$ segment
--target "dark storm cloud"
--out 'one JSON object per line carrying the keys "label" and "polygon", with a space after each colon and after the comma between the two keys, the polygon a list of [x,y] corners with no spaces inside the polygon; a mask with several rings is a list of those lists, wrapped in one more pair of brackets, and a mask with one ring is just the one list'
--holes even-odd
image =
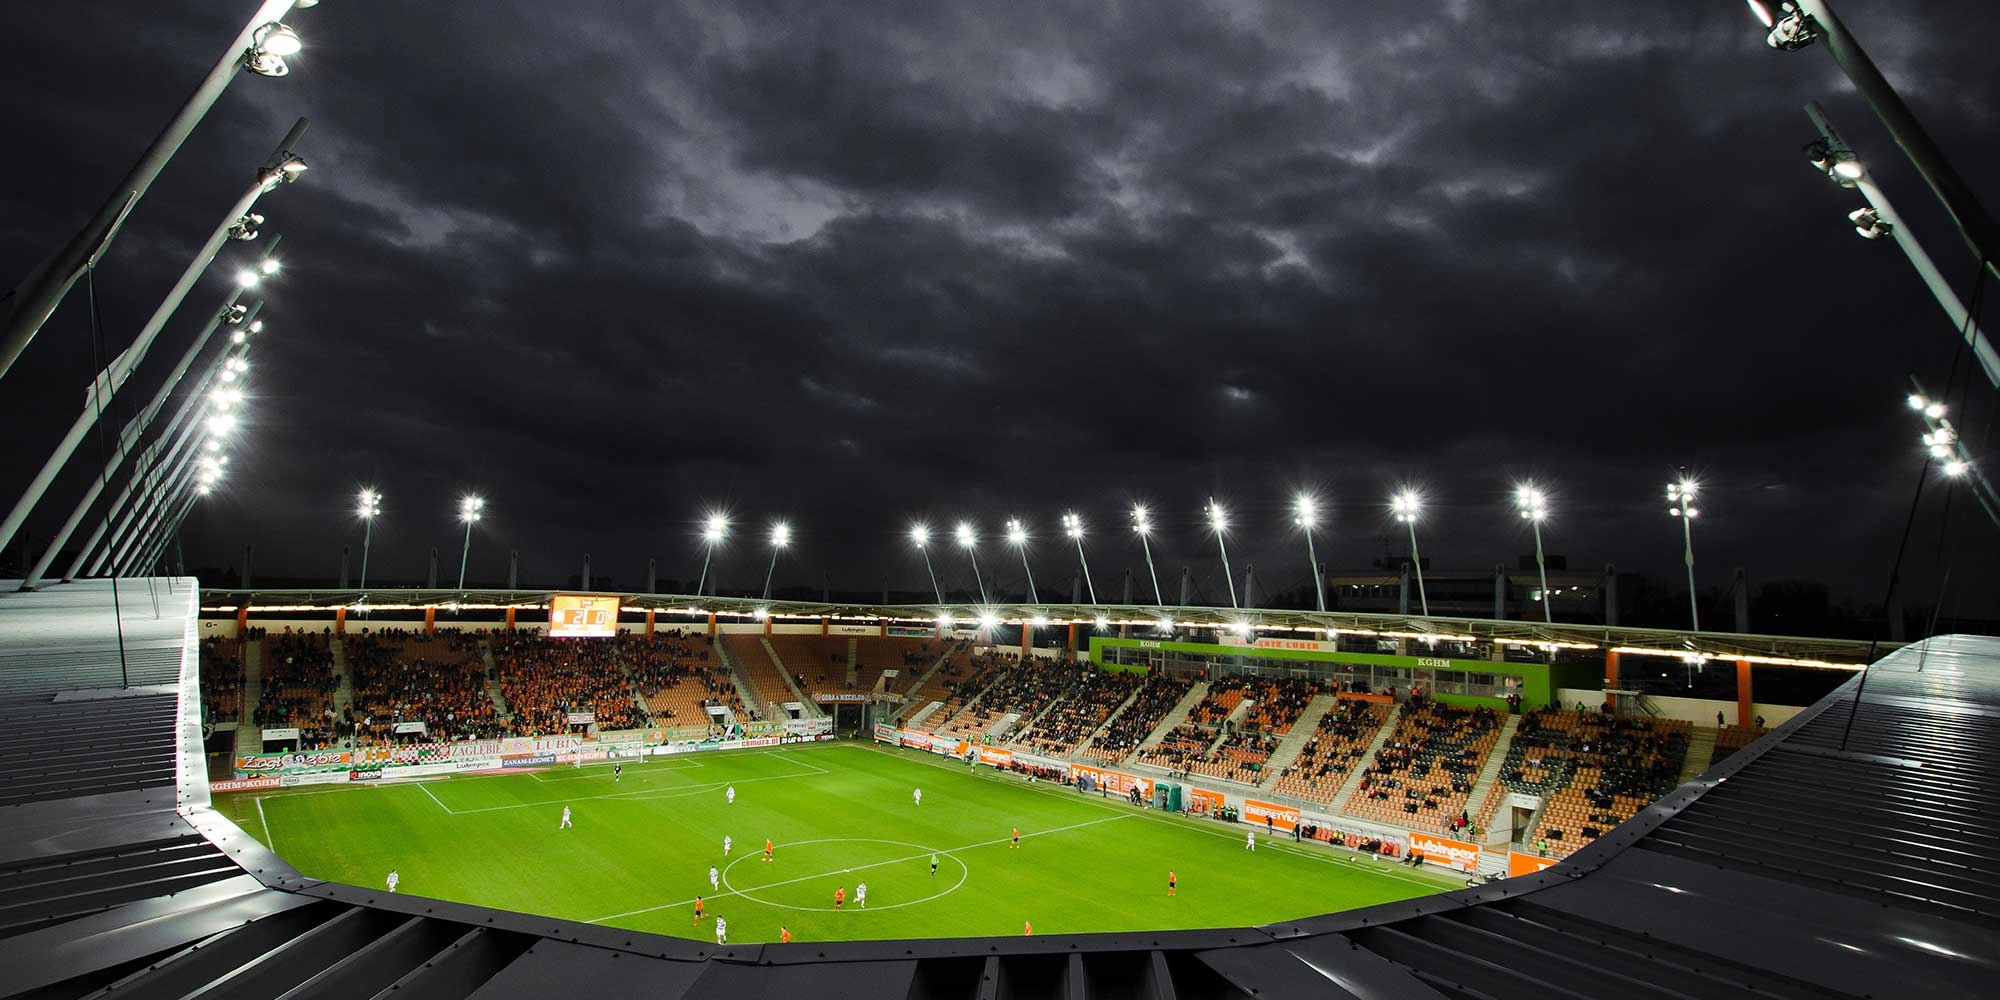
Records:
{"label": "dark storm cloud", "polygon": [[[1846,233],[1851,197],[1816,182],[1799,163],[1804,99],[1822,98],[1944,260],[1959,247],[1821,52],[1768,52],[1739,4],[1455,3],[1404,4],[626,4],[324,4],[293,18],[310,45],[291,78],[239,80],[134,220],[107,269],[125,268],[109,312],[132,326],[242,173],[298,113],[312,116],[307,182],[269,200],[289,270],[271,292],[274,335],[258,357],[256,426],[226,504],[193,533],[194,560],[219,562],[253,542],[266,572],[327,573],[350,487],[377,482],[393,497],[376,554],[392,574],[420,574],[423,548],[456,542],[450,498],[475,487],[493,498],[473,572],[496,577],[500,548],[520,547],[530,576],[557,579],[587,549],[599,571],[635,583],[646,555],[686,562],[689,523],[707,503],[798,522],[797,582],[861,587],[924,582],[895,539],[905,517],[1091,514],[1106,566],[1137,564],[1113,528],[1124,503],[1149,497],[1171,530],[1157,553],[1222,591],[1195,513],[1212,492],[1243,511],[1242,557],[1278,567],[1266,587],[1303,584],[1281,510],[1291,489],[1317,486],[1338,506],[1330,559],[1355,567],[1397,545],[1378,508],[1393,482],[1424,482],[1438,503],[1426,550],[1447,567],[1509,562],[1522,543],[1504,491],[1528,474],[1558,486],[1557,544],[1576,561],[1671,571],[1678,553],[1654,493],[1675,464],[1698,465],[1716,486],[1703,557],[1764,576],[1823,575],[1872,599],[1913,474],[1908,420],[1895,410],[1904,370],[1943,383],[1950,333],[1899,259]],[[84,3],[20,17],[4,115],[45,154],[10,166],[2,260],[24,272],[101,194],[106,176],[162,119],[232,26],[217,12],[126,12]],[[1969,25],[1993,18],[1977,3],[1850,4],[1847,15],[1976,185],[1990,191],[1994,83]],[[54,427],[88,364],[71,306],[13,379],[16,422]],[[84,38],[126,70],[75,79]],[[10,468],[46,452],[40,439],[8,445]]]}

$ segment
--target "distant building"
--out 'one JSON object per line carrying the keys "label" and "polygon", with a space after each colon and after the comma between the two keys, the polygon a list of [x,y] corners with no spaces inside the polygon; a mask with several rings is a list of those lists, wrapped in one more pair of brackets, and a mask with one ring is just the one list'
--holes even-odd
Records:
{"label": "distant building", "polygon": [[[1436,570],[1425,560],[1423,566],[1423,588],[1431,615],[1506,620],[1534,620],[1542,618],[1541,579],[1532,556],[1524,556],[1513,569],[1501,563],[1483,571]],[[1568,570],[1565,556],[1548,556],[1547,578],[1552,616],[1556,621],[1615,624],[1629,617],[1638,574],[1620,574],[1608,563],[1601,571]],[[1381,558],[1369,571],[1331,573],[1326,581],[1328,609],[1370,613],[1422,613],[1414,570],[1406,556]]]}

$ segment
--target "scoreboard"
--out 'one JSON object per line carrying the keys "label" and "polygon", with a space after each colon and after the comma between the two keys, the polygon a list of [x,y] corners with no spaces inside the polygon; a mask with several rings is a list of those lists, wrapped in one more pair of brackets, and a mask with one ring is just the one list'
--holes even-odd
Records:
{"label": "scoreboard", "polygon": [[553,637],[612,637],[616,633],[620,601],[616,596],[553,594],[550,601],[548,636]]}

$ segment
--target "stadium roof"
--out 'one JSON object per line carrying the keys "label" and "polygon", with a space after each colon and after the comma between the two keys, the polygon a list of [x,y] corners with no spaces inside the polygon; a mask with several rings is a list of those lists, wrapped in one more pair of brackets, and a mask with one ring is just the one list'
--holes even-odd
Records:
{"label": "stadium roof", "polygon": [[[1039,603],[947,604],[868,604],[627,593],[618,595],[625,612],[653,611],[670,616],[815,621],[822,619],[931,625],[942,620],[972,626],[988,615],[1001,624],[1095,625],[1101,616],[1109,626],[1151,631],[1168,621],[1180,630],[1249,628],[1259,634],[1353,635],[1579,649],[1615,649],[1634,654],[1821,667],[1859,668],[1873,648],[1893,649],[1898,644],[1839,639],[1434,616],[1184,606]],[[201,596],[203,612],[234,613],[246,608],[255,614],[332,613],[338,609],[383,611],[543,609],[556,590],[250,590],[204,589]]]}
{"label": "stadium roof", "polygon": [[[669,997],[1150,997],[1988,997],[2000,958],[2000,835],[1991,826],[2000,804],[2000,639],[1949,636],[1899,650],[1848,683],[1780,728],[1550,870],[1490,886],[1271,926],[1203,931],[722,947],[305,879],[206,806],[194,683],[196,607],[189,581],[130,582],[119,588],[128,647],[142,648],[134,690],[62,694],[118,675],[112,590],[99,580],[0,599],[0,753],[28,780],[10,775],[9,836],[0,841],[0,995],[541,997],[578,991]],[[182,668],[168,677],[165,651],[179,645]]]}

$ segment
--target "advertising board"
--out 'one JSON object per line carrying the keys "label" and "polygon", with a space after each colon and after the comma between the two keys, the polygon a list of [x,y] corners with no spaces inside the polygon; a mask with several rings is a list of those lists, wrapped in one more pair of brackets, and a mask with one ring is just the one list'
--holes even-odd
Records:
{"label": "advertising board", "polygon": [[255,755],[236,758],[235,771],[256,774],[302,772],[316,770],[346,770],[351,764],[351,755],[347,752],[325,751]]}
{"label": "advertising board", "polygon": [[1299,821],[1299,810],[1293,807],[1246,799],[1241,810],[1241,818],[1243,822],[1289,832],[1297,826]]}
{"label": "advertising board", "polygon": [[814,701],[821,704],[834,703],[866,703],[870,697],[868,693],[834,693],[816,692],[813,696]]}
{"label": "advertising board", "polygon": [[1510,851],[1508,857],[1508,877],[1516,877],[1532,874],[1544,870],[1557,864],[1559,859],[1550,858]]}
{"label": "advertising board", "polygon": [[565,725],[587,725],[594,724],[594,711],[572,711],[565,714]]}
{"label": "advertising board", "polygon": [[1096,786],[1113,794],[1126,795],[1136,788],[1143,797],[1151,797],[1153,781],[1146,777],[1127,774],[1092,766],[1078,764],[1071,767],[1072,780],[1079,776],[1088,776]]}
{"label": "advertising board", "polygon": [[1480,849],[1477,845],[1412,830],[1409,834],[1409,853],[1420,856],[1427,862],[1469,873],[1476,871],[1480,858]]}
{"label": "advertising board", "polygon": [[259,777],[247,779],[228,779],[209,782],[209,792],[214,793],[230,793],[248,791],[274,789],[281,787],[281,781],[275,777]]}
{"label": "advertising board", "polygon": [[1013,761],[1012,751],[981,746],[977,750],[979,763],[1002,769],[1009,767]]}
{"label": "advertising board", "polygon": [[264,728],[261,732],[261,737],[265,742],[296,740],[300,739],[300,730],[295,727],[284,727],[282,728]]}

